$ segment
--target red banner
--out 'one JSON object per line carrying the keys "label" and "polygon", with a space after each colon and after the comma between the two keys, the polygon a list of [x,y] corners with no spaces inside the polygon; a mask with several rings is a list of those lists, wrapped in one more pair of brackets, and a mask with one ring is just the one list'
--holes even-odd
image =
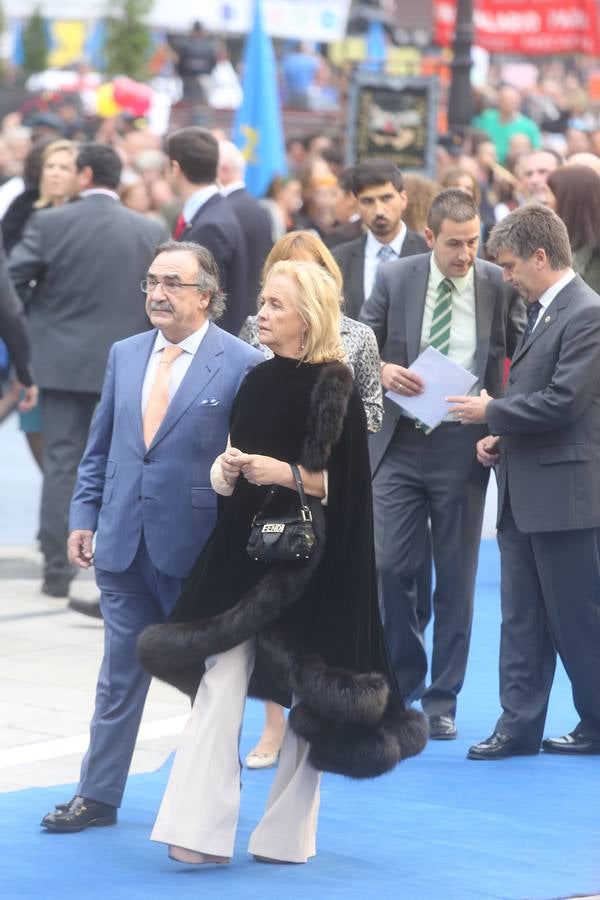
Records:
{"label": "red banner", "polygon": [[[491,52],[531,55],[541,55],[563,53],[579,53],[594,55],[600,53],[600,41],[597,0],[493,0],[474,0],[474,43]],[[433,0],[433,13],[436,44],[443,46],[451,46],[454,39],[457,0]]]}

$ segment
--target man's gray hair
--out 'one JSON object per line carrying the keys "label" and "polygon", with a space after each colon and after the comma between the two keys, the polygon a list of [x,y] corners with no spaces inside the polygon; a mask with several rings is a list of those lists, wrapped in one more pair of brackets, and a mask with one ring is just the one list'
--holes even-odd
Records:
{"label": "man's gray hair", "polygon": [[219,270],[213,254],[205,247],[195,242],[168,240],[157,246],[154,253],[154,258],[160,254],[179,251],[186,251],[193,255],[196,260],[198,269],[197,284],[199,290],[210,294],[210,299],[206,311],[209,318],[215,320],[221,317],[226,308],[225,295],[221,292]]}
{"label": "man's gray hair", "polygon": [[572,266],[572,257],[568,232],[562,220],[549,208],[541,204],[533,203],[516,209],[494,226],[487,244],[487,252],[490,257],[497,259],[500,252],[507,251],[524,260],[530,259],[540,247],[545,251],[552,270],[560,270]]}

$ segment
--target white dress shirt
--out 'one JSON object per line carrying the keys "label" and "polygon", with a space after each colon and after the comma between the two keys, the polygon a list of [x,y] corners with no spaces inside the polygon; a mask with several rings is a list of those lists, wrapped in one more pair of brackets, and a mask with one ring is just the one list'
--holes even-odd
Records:
{"label": "white dress shirt", "polygon": [[[185,351],[174,360],[171,366],[171,375],[169,383],[169,403],[180,385],[209,327],[209,319],[200,328],[176,345]],[[155,380],[163,348],[171,344],[159,330],[155,340],[147,365],[142,388],[141,407],[142,416],[144,415],[150,392]]]}
{"label": "white dress shirt", "polygon": [[183,207],[182,214],[187,225],[191,222],[201,207],[213,196],[220,193],[218,186],[215,184],[210,184],[197,191],[188,198]]}
{"label": "white dress shirt", "polygon": [[364,293],[365,299],[368,299],[373,289],[377,269],[380,262],[378,254],[382,247],[389,246],[399,258],[407,231],[406,225],[402,222],[400,230],[394,239],[386,245],[377,240],[371,231],[367,231],[367,237],[365,247],[364,270]]}
{"label": "white dress shirt", "polygon": [[540,309],[534,325],[531,331],[534,331],[542,315],[558,294],[569,282],[575,278],[576,272],[572,269],[570,267],[566,274],[542,294],[538,300],[542,308]]}

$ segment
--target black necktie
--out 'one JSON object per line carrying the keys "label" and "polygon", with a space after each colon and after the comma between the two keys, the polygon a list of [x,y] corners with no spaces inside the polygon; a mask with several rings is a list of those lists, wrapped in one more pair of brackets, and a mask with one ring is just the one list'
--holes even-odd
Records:
{"label": "black necktie", "polygon": [[538,315],[543,306],[536,300],[529,308],[527,314],[527,326],[524,335],[524,342],[529,338],[537,321]]}

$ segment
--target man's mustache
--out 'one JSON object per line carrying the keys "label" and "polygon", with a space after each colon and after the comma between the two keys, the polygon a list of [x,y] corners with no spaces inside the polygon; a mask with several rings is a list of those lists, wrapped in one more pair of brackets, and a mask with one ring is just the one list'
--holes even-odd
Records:
{"label": "man's mustache", "polygon": [[149,304],[149,311],[167,311],[172,312],[173,308],[169,302],[164,300],[152,300]]}

